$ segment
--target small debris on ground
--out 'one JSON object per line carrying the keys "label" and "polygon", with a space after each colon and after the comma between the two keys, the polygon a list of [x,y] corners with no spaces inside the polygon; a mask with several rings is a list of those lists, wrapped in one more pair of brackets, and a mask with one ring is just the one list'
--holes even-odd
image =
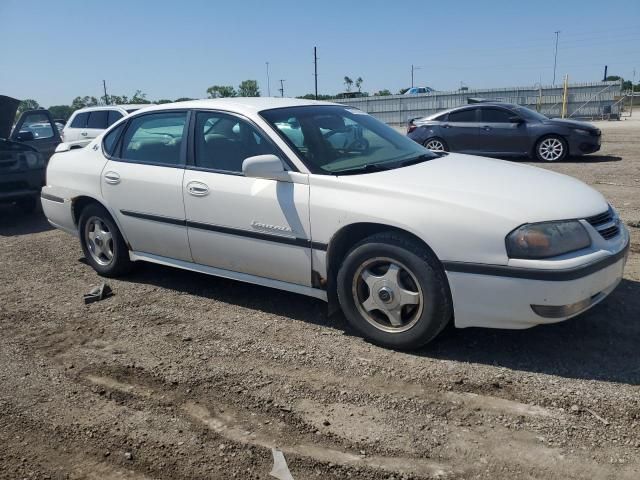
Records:
{"label": "small debris on ground", "polygon": [[294,480],[292,474],[291,474],[286,461],[284,455],[282,451],[276,448],[272,448],[272,451],[274,463],[273,467],[270,473],[271,476],[276,478],[279,480]]}
{"label": "small debris on ground", "polygon": [[103,282],[102,284],[91,289],[88,293],[83,296],[84,303],[87,304],[103,300],[112,296],[113,296],[113,292],[110,286]]}

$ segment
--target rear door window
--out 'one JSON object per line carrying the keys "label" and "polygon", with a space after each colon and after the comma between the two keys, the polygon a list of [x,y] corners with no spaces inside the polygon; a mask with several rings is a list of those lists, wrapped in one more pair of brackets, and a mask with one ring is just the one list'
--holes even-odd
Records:
{"label": "rear door window", "polygon": [[109,110],[108,113],[108,117],[107,126],[109,126],[113,124],[123,117],[123,116],[119,111],[115,110]]}
{"label": "rear door window", "polygon": [[72,121],[70,127],[73,128],[86,128],[88,117],[89,119],[89,114],[88,112],[84,112],[76,115]]}
{"label": "rear door window", "polygon": [[476,122],[476,109],[467,109],[459,111],[450,112],[448,117],[448,121],[453,123],[470,122]]}
{"label": "rear door window", "polygon": [[87,128],[94,129],[102,129],[102,130],[107,128],[108,111],[104,110],[91,111],[87,123]]}
{"label": "rear door window", "polygon": [[162,112],[137,116],[129,122],[122,143],[122,159],[138,163],[147,163],[170,166],[177,166],[183,164],[182,155],[182,147],[187,115],[187,111],[173,111],[171,112]]}

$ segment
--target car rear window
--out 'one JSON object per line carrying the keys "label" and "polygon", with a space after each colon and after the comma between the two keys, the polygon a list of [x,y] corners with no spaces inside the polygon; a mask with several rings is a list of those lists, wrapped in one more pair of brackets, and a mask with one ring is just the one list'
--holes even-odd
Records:
{"label": "car rear window", "polygon": [[115,156],[115,152],[118,140],[127,122],[124,122],[106,134],[103,141],[103,149],[105,153],[109,156]]}
{"label": "car rear window", "polygon": [[86,127],[89,114],[88,112],[84,112],[76,115],[72,121],[70,127],[73,128],[84,128]]}
{"label": "car rear window", "polygon": [[106,129],[107,127],[108,111],[104,110],[100,110],[96,111],[90,112],[89,117],[87,123],[87,128],[98,129]]}

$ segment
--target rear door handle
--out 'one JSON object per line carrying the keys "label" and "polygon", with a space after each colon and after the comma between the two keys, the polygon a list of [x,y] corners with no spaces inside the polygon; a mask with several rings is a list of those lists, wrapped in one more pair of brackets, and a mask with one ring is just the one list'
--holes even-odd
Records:
{"label": "rear door handle", "polygon": [[116,184],[120,183],[120,176],[117,172],[109,171],[104,174],[104,178],[106,183],[112,184]]}
{"label": "rear door handle", "polygon": [[448,124],[445,124],[441,127],[446,128],[450,128],[452,127]]}
{"label": "rear door handle", "polygon": [[491,129],[491,127],[489,126],[483,126],[482,128],[486,131],[490,131]]}
{"label": "rear door handle", "polygon": [[187,184],[187,191],[190,195],[200,197],[208,195],[209,191],[209,187],[205,184],[201,182],[193,181]]}

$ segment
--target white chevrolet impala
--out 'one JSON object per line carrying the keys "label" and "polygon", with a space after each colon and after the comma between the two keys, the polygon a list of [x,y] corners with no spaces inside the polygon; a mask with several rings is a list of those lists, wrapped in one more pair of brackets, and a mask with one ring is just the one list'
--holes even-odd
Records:
{"label": "white chevrolet impala", "polygon": [[328,301],[332,310],[340,306],[352,326],[373,342],[396,348],[416,348],[431,340],[450,322],[461,328],[473,326],[518,329],[564,320],[581,313],[608,296],[622,278],[630,234],[601,194],[574,178],[536,168],[481,157],[431,152],[358,109],[323,102],[267,98],[233,98],[175,103],[147,108],[119,121],[84,149],[65,151],[64,143],[49,162],[42,200],[44,212],[54,226],[78,236],[89,264],[103,277],[124,275],[136,261],[147,261],[300,293]]}

